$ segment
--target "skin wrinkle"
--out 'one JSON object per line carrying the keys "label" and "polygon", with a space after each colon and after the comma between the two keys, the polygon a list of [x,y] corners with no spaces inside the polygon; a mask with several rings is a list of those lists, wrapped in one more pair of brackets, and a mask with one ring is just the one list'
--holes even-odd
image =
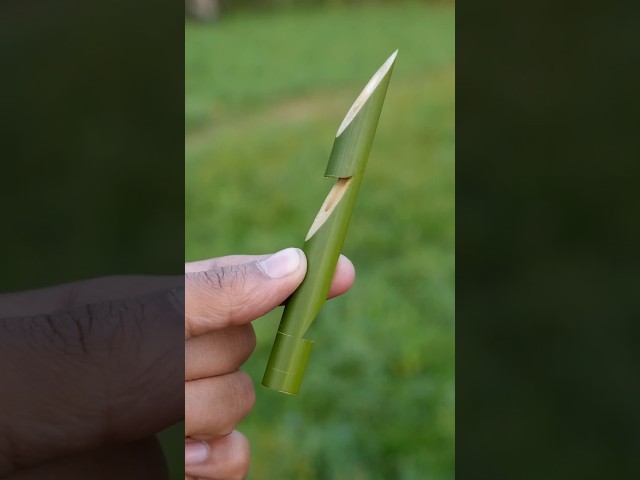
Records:
{"label": "skin wrinkle", "polygon": [[[261,288],[256,285],[247,292],[245,288],[247,282],[248,268],[249,265],[255,266],[258,264],[243,264],[235,266],[221,267],[223,272],[226,268],[232,279],[228,290],[225,291],[227,297],[230,302],[241,306],[241,308],[228,308],[227,311],[230,312],[227,316],[228,325],[236,325],[238,322],[238,317],[241,317],[241,312],[254,302],[257,302],[257,293],[264,296],[264,287]],[[261,274],[266,276],[262,268],[258,267]],[[238,298],[238,293],[242,293],[243,296]]]}
{"label": "skin wrinkle", "polygon": [[173,288],[168,290],[167,295],[170,305],[176,309],[176,311],[184,313],[185,311],[185,290],[184,285],[183,287]]}
{"label": "skin wrinkle", "polygon": [[142,315],[142,301],[138,299],[132,299],[124,303],[123,308],[124,312],[130,312],[133,318],[132,326],[134,330],[132,333],[133,344],[138,356],[140,352],[140,347],[143,337],[143,328],[144,318]]}
{"label": "skin wrinkle", "polygon": [[144,336],[143,325],[146,321],[145,312],[145,305],[149,303],[162,294],[158,294],[147,298],[143,297],[143,298],[128,299],[124,301],[120,309],[122,314],[130,313],[132,316],[134,321],[129,324],[133,327],[132,337],[136,355],[140,355],[140,349]]}
{"label": "skin wrinkle", "polygon": [[[87,354],[87,347],[85,339],[84,327],[81,324],[81,319],[78,317],[71,314],[71,318],[75,325],[77,330],[79,339],[78,339],[81,346],[82,350],[85,355]],[[92,318],[90,311],[89,314],[84,317]],[[87,310],[90,310],[88,307]]]}
{"label": "skin wrinkle", "polygon": [[[237,292],[242,290],[246,282],[249,268],[252,264],[247,264],[223,266],[215,269],[201,272],[188,273],[188,275],[195,280],[198,285],[206,291],[212,289],[221,293],[216,300],[216,314],[225,319],[225,326],[233,325],[233,319],[228,315],[223,314],[233,310],[231,306],[237,302],[234,296]],[[192,337],[195,333],[189,328],[187,331]],[[193,318],[207,319],[201,316],[194,316]]]}
{"label": "skin wrinkle", "polygon": [[[32,331],[37,329],[49,342],[53,344],[55,335],[54,336],[53,330],[48,322],[37,321],[38,316],[34,317],[28,318],[4,319],[3,320],[21,324],[24,328],[30,330],[28,338],[31,345],[31,338],[38,338],[38,336]],[[39,316],[42,318],[45,316]]]}
{"label": "skin wrinkle", "polygon": [[[56,337],[60,339],[63,344],[64,344],[64,340],[61,336],[54,324],[53,319],[51,314],[47,315],[43,315],[41,316],[48,325],[50,329],[51,333],[51,335],[50,339],[52,343],[55,343],[55,339]],[[36,316],[34,320],[38,318],[40,316]]]}
{"label": "skin wrinkle", "polygon": [[85,322],[87,318],[92,318],[92,312],[88,305],[83,305],[64,311],[59,311],[45,316],[47,323],[53,330],[54,336],[60,340],[62,349],[66,355],[77,355],[80,349],[83,354],[87,355],[87,345],[85,336],[86,332]]}
{"label": "skin wrinkle", "polygon": [[255,285],[248,291],[240,290],[243,292],[243,296],[237,299],[238,308],[229,310],[228,321],[230,325],[234,325],[238,324],[238,318],[241,318],[246,315],[246,309],[252,309],[254,304],[263,303],[266,299],[266,294],[263,287],[259,285]]}
{"label": "skin wrinkle", "polygon": [[117,344],[121,344],[123,339],[125,338],[125,326],[126,326],[124,317],[124,313],[121,308],[117,308],[116,315],[118,319],[118,324],[117,322],[118,327],[114,336],[117,340]]}
{"label": "skin wrinkle", "polygon": [[241,264],[239,265],[235,265],[223,266],[219,268],[196,273],[196,278],[201,278],[209,281],[209,287],[213,287],[223,291],[229,290],[233,292],[243,287],[246,281],[246,277],[248,272],[248,264]]}
{"label": "skin wrinkle", "polygon": [[88,334],[91,334],[93,330],[93,315],[89,315],[88,320],[87,318],[87,323],[85,327]]}
{"label": "skin wrinkle", "polygon": [[[110,352],[115,351],[114,344],[116,341],[116,336],[115,331],[109,338],[107,342],[107,351]],[[115,315],[114,314],[113,309],[113,305],[109,304],[108,307],[108,313],[110,317]],[[103,327],[102,323],[100,326]]]}
{"label": "skin wrinkle", "polygon": [[197,275],[197,278],[207,280],[208,286],[219,289],[222,289],[222,274],[217,270],[211,270],[209,271],[201,272],[201,274]]}

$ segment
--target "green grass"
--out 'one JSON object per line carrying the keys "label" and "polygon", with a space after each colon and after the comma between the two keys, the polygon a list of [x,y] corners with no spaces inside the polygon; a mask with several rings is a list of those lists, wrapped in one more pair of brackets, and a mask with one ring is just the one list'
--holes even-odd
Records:
{"label": "green grass", "polygon": [[252,443],[251,479],[453,479],[454,454],[454,17],[452,8],[405,5],[231,15],[214,25],[186,25],[186,258],[190,260],[235,253],[265,253],[300,245],[332,182],[322,177],[337,127],[353,101],[371,75],[397,47],[399,55],[344,251],[355,262],[357,282],[348,295],[328,303],[306,337],[316,341],[301,394],[292,398],[263,388],[260,382],[281,313],[281,309],[255,322],[259,345],[246,367],[256,383],[257,407],[240,427]]}

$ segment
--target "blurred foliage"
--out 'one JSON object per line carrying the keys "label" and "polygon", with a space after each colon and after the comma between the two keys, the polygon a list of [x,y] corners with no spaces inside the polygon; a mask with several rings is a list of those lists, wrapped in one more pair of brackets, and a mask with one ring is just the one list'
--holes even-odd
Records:
{"label": "blurred foliage", "polygon": [[190,260],[237,253],[269,253],[288,246],[300,245],[332,182],[322,177],[338,124],[370,76],[397,47],[399,55],[344,251],[357,267],[357,282],[348,294],[327,304],[307,336],[316,341],[301,394],[292,398],[263,388],[260,382],[282,309],[254,322],[259,346],[245,367],[256,383],[257,401],[253,412],[240,427],[252,442],[252,479],[452,479],[454,466],[454,16],[452,7],[410,4],[256,13],[245,12],[224,16],[215,24],[188,24],[186,29],[185,146],[186,258]]}

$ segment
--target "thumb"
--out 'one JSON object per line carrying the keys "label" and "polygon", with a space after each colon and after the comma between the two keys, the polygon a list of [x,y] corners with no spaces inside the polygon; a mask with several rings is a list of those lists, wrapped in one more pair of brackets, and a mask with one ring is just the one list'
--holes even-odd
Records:
{"label": "thumb", "polygon": [[306,273],[306,259],[301,249],[289,248],[269,256],[244,264],[223,266],[210,270],[185,274],[185,337],[188,338],[231,326],[247,323],[267,313],[278,306],[292,294],[302,281]]}

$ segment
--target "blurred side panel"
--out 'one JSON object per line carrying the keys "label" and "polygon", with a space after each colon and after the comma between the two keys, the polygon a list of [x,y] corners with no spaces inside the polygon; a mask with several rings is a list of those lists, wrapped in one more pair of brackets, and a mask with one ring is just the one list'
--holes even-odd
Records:
{"label": "blurred side panel", "polygon": [[[0,475],[22,475],[26,478],[98,478],[93,473],[121,479],[144,472],[158,479],[168,474],[154,433],[180,421],[183,398],[183,357],[181,292],[184,250],[184,94],[184,16],[181,3],[140,0],[0,2],[0,196],[0,259],[1,381],[7,393],[0,402],[3,429],[0,438]],[[137,415],[136,404],[144,404],[152,416]],[[85,424],[85,430],[73,431],[71,418]],[[150,398],[161,391],[167,400],[150,402]],[[104,471],[104,465],[113,464],[121,468]],[[78,458],[78,462],[60,462],[62,458]],[[181,462],[181,450],[172,461]]]}
{"label": "blurred side panel", "polygon": [[[110,273],[175,273],[181,271],[183,234],[183,87],[184,81],[183,14],[179,3],[139,1],[84,2],[68,0],[64,2],[2,2],[0,20],[0,55],[2,59],[0,135],[3,162],[2,183],[4,236],[2,290],[43,286],[51,283]],[[37,276],[31,267],[38,267]]]}
{"label": "blurred side panel", "polygon": [[637,453],[640,442],[640,384],[637,377],[640,306],[640,262],[637,254],[639,201],[637,182],[639,105],[637,73],[629,67],[637,56],[636,12],[626,12],[617,2],[564,8],[553,2],[466,2],[457,2],[457,287],[456,296],[457,474],[459,479],[500,478],[538,479],[639,478],[640,466]]}

